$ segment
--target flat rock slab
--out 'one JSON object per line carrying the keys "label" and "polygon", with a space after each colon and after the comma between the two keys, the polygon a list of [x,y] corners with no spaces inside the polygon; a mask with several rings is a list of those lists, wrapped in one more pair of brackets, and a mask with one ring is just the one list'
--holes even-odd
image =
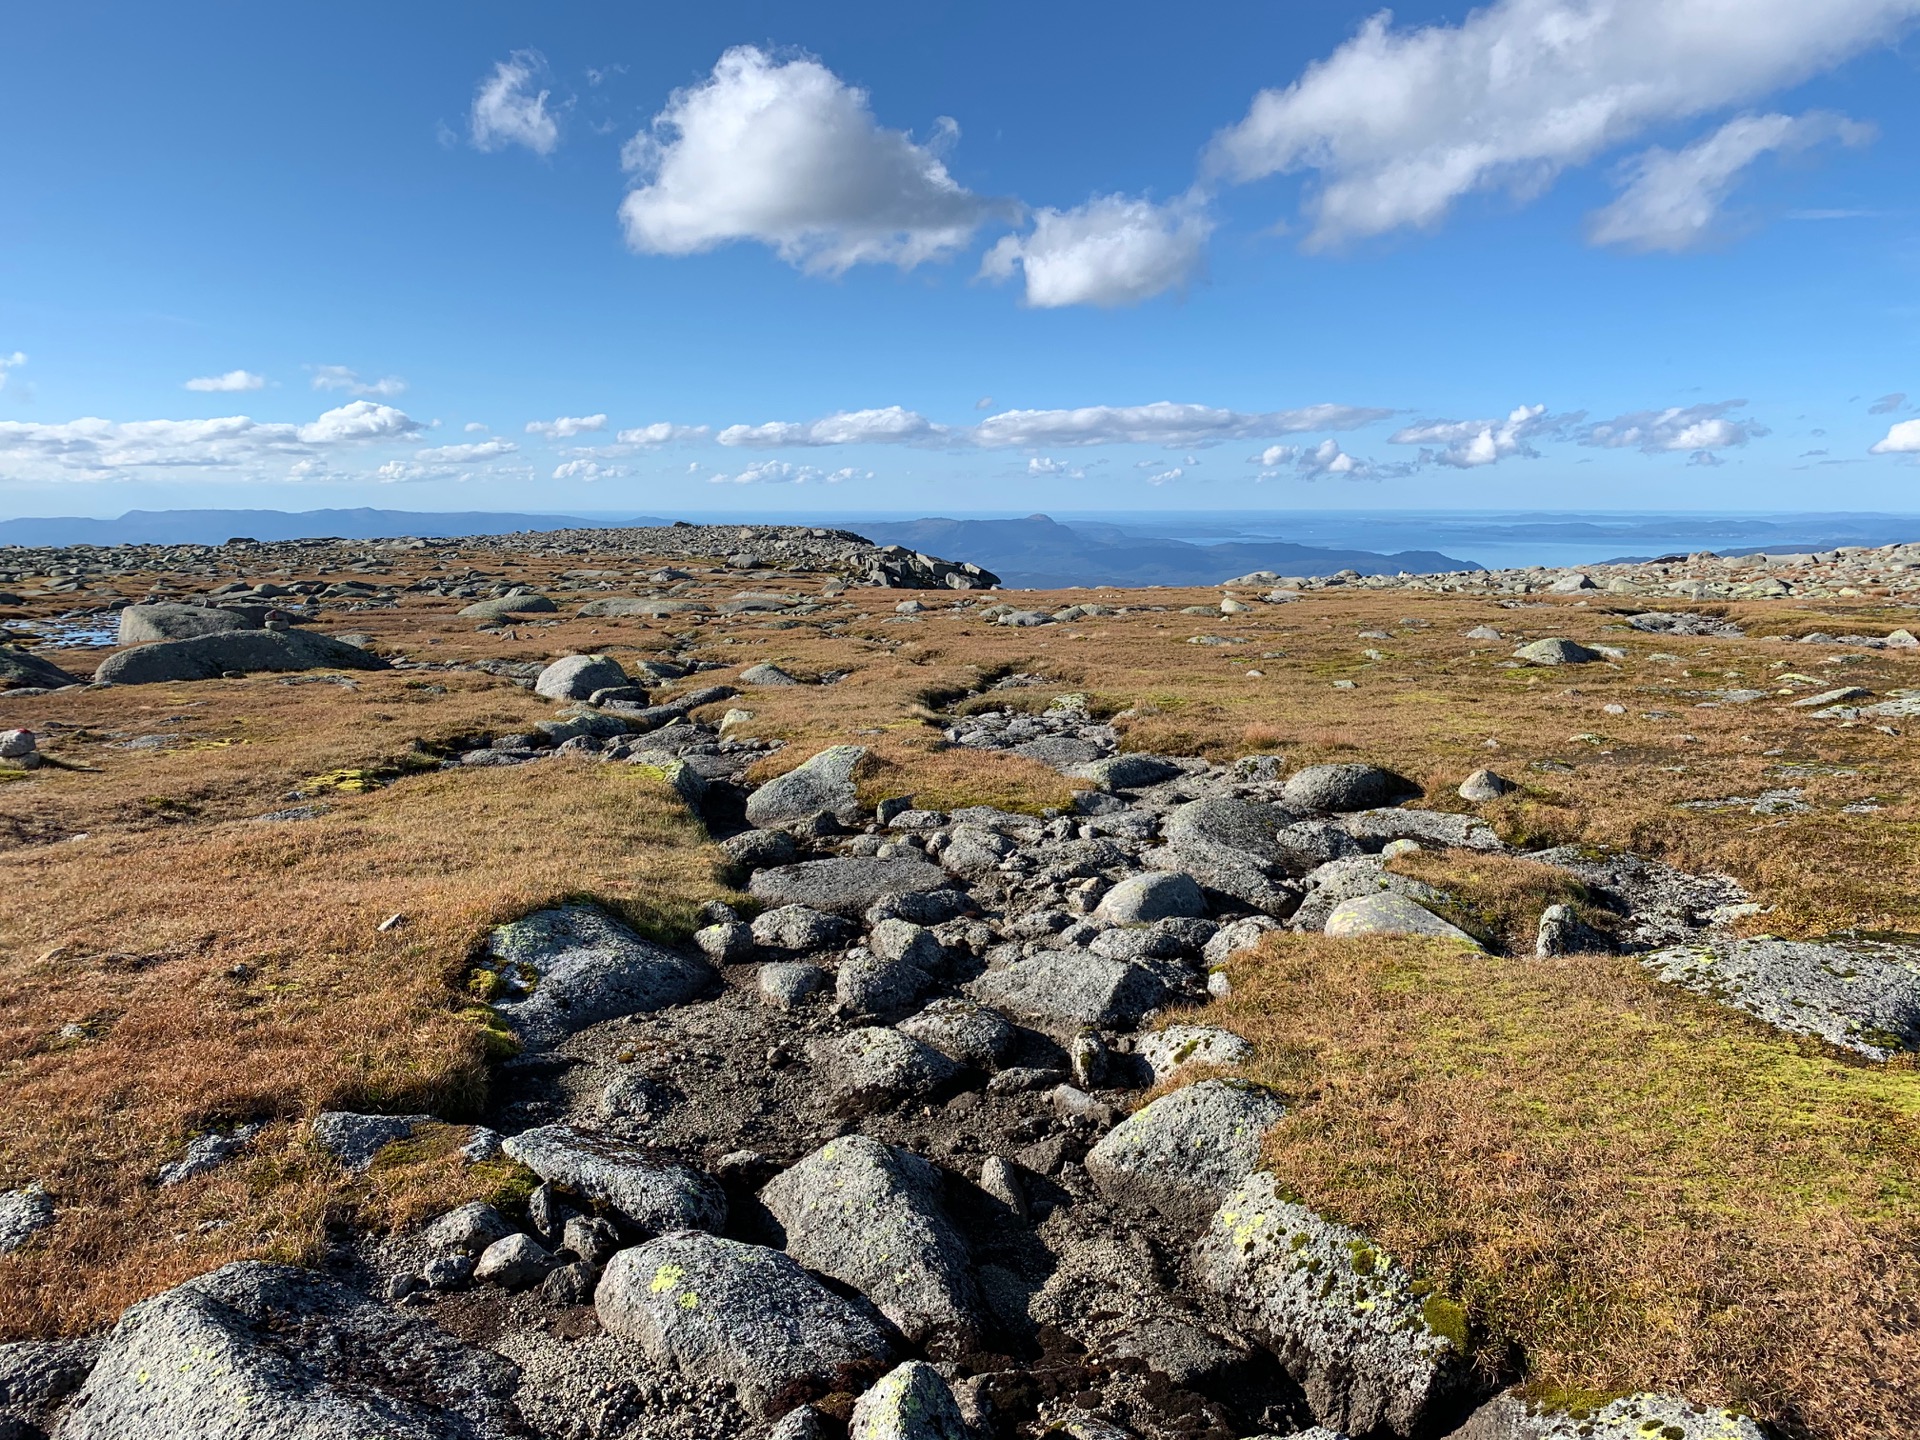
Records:
{"label": "flat rock slab", "polygon": [[1416,809],[1380,808],[1342,815],[1339,825],[1368,851],[1377,851],[1387,843],[1399,839],[1411,839],[1441,846],[1492,852],[1504,851],[1506,847],[1491,826],[1475,816]]}
{"label": "flat rock slab", "polygon": [[1270,864],[1283,865],[1290,859],[1278,842],[1279,831],[1301,819],[1298,814],[1268,803],[1218,795],[1191,802],[1171,812],[1162,831],[1169,845],[1218,846],[1250,855]]}
{"label": "flat rock slab", "polygon": [[720,1230],[726,1222],[727,1205],[724,1193],[716,1181],[683,1165],[662,1161],[644,1147],[610,1136],[567,1125],[551,1125],[524,1132],[503,1142],[505,1153],[550,1183],[611,1207],[638,1229],[654,1235],[681,1230]]}
{"label": "flat rock slab", "polygon": [[1672,947],[1644,956],[1641,963],[1658,978],[1743,1011],[1787,1032],[1815,1036],[1877,1060],[1920,1048],[1920,947],[1868,941],[1799,942],[1762,937]]}
{"label": "flat rock slab", "polygon": [[745,1404],[765,1417],[777,1416],[813,1398],[836,1392],[857,1392],[884,1369],[893,1351],[879,1316],[863,1303],[842,1298],[780,1251],[697,1233],[671,1234],[613,1256],[595,1292],[595,1310],[607,1332],[634,1343],[646,1358],[699,1381],[730,1381]]}
{"label": "flat rock slab", "polygon": [[1324,923],[1324,934],[1337,937],[1377,934],[1422,936],[1461,942],[1478,950],[1483,947],[1471,935],[1446,921],[1409,896],[1390,891],[1344,900],[1334,907]]}
{"label": "flat rock slab", "polygon": [[830,914],[858,916],[882,897],[940,889],[952,883],[944,869],[925,861],[903,858],[842,857],[802,862],[756,873],[749,882],[749,893],[773,907],[799,903]]}
{"label": "flat rock slab", "polygon": [[913,1153],[859,1134],[833,1139],[769,1182],[759,1197],[785,1230],[785,1252],[810,1269],[853,1288],[874,1303],[911,1343],[958,1356],[975,1347],[979,1337],[980,1300],[970,1273],[968,1248],[942,1208],[940,1172]]}
{"label": "flat rock slab", "polygon": [[1286,1114],[1285,1106],[1270,1092],[1244,1081],[1206,1080],[1160,1097],[1115,1126],[1088,1154],[1084,1165],[1106,1197],[1145,1205],[1181,1223],[1200,1224],[1257,1168],[1264,1134]]}
{"label": "flat rock slab", "polygon": [[1195,1251],[1200,1281],[1233,1308],[1236,1325],[1255,1334],[1302,1387],[1318,1422],[1340,1433],[1364,1436],[1382,1430],[1404,1436],[1416,1433],[1461,1379],[1465,1324],[1464,1311],[1435,1296],[1420,1297],[1409,1274],[1365,1236],[1280,1197],[1272,1174],[1257,1171],[1224,1200]]}
{"label": "flat rock slab", "polygon": [[630,1014],[654,1011],[698,998],[715,983],[716,973],[706,961],[670,951],[645,939],[597,907],[577,905],[539,911],[496,929],[487,942],[488,967],[498,976],[504,993],[494,1004],[529,1047],[543,1047],[589,1025]]}
{"label": "flat rock slab", "polygon": [[1723,1408],[1698,1404],[1672,1394],[1642,1393],[1620,1397],[1575,1414],[1507,1393],[1483,1405],[1448,1440],[1765,1440],[1766,1433],[1751,1418]]}
{"label": "flat rock slab", "polygon": [[1099,1028],[1132,1029],[1147,1010],[1160,1006],[1168,997],[1168,987],[1158,975],[1144,966],[1081,953],[1054,950],[981,975],[967,987],[977,1000],[1058,1029]]}
{"label": "flat rock slab", "polygon": [[366,650],[323,635],[302,631],[239,630],[138,646],[109,656],[96,670],[94,680],[126,685],[216,679],[230,672],[298,672],[316,669],[387,670],[388,662]]}
{"label": "flat rock slab", "polygon": [[241,1261],[134,1305],[122,1315],[80,1392],[52,1432],[56,1440],[453,1440],[517,1440],[528,1435],[512,1400],[520,1372],[501,1356],[470,1349],[428,1321],[363,1299],[344,1287],[294,1268]]}
{"label": "flat rock slab", "polygon": [[434,1116],[419,1114],[393,1116],[344,1112],[323,1112],[314,1118],[310,1131],[313,1142],[351,1171],[363,1171],[368,1168],[379,1151],[389,1145],[409,1138],[422,1126],[438,1123]]}

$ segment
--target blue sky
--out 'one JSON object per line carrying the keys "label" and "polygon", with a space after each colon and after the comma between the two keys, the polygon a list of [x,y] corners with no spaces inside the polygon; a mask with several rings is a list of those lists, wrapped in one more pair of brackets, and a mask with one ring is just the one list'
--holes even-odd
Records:
{"label": "blue sky", "polygon": [[1484,8],[1334,4],[1100,5],[127,4],[72,0],[0,16],[0,86],[15,119],[0,181],[0,514],[104,514],[181,505],[769,513],[1417,507],[1920,510],[1920,0],[1506,0]]}

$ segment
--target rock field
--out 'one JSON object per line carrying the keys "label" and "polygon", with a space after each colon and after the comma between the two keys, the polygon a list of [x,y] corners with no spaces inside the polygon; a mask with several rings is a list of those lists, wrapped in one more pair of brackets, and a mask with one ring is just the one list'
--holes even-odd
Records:
{"label": "rock field", "polygon": [[[1252,1047],[1208,1015],[1234,989],[1230,963],[1273,933],[1423,936],[1478,952],[1506,942],[1465,918],[1450,894],[1391,865],[1407,852],[1518,853],[1477,810],[1516,788],[1496,754],[1453,795],[1363,758],[1297,767],[1270,753],[1229,760],[1133,752],[1085,693],[1013,676],[938,714],[946,755],[1023,756],[1072,784],[1072,803],[1038,815],[978,804],[939,810],[862,789],[869,744],[833,744],[781,774],[748,773],[781,748],[732,719],[757,691],[832,678],[581,654],[499,672],[558,709],[529,732],[474,733],[423,767],[438,773],[575,764],[647,767],[719,843],[733,876],[684,938],[648,936],[581,894],[498,924],[469,957],[468,979],[503,1037],[481,1124],[462,1130],[465,1163],[525,1167],[523,1204],[467,1203],[393,1234],[335,1230],[319,1268],[237,1261],[138,1301],[105,1333],[0,1344],[0,1440],[360,1440],[717,1440],[850,1436],[860,1440],[1319,1440],[1459,1436],[1466,1440],[1760,1440],[1758,1421],[1660,1388],[1582,1400],[1514,1388],[1513,1363],[1479,1355],[1470,1311],[1360,1231],[1310,1209],[1265,1162],[1264,1138],[1291,1102],[1237,1075]],[[520,589],[499,573],[377,584],[400,542],[331,547],[332,563],[373,580],[248,581],[235,570],[313,566],[320,544],[0,553],[1,603],[71,596],[122,573],[165,577],[142,602],[116,606],[119,648],[94,674],[128,697],[262,673],[352,676],[393,666],[326,608],[424,602],[500,630],[556,613],[557,580]],[[1523,953],[1545,957],[1605,948],[1636,957],[1649,978],[1870,1061],[1920,1049],[1920,950],[1887,938],[1788,939],[1750,933],[1755,898],[1729,878],[1575,845],[1526,853],[1586,889],[1605,915],[1545,910]],[[718,597],[667,562],[705,557],[732,569],[958,591],[992,586],[992,575],[822,530],[746,526],[498,537],[503,553],[646,556],[651,575],[581,568],[565,601],[586,615],[816,614],[822,599]],[[1285,606],[1322,588],[1742,598],[1920,592],[1920,546],[1885,550],[1394,579],[1245,577],[1227,586],[1232,604]],[[305,1142],[362,1173],[437,1117],[333,1111],[305,1119]],[[22,1175],[0,1197],[0,1254],[24,1250],[63,1222],[65,1200]],[[0,676],[22,700],[84,682],[58,649],[0,649]],[[258,1129],[196,1138],[172,1184],[236,1164]],[[1515,649],[1516,666],[1604,666],[1619,653],[1555,638]],[[1087,602],[1043,610],[979,605],[976,615],[1014,628],[1070,625],[1100,611]],[[1837,688],[1812,697],[1830,720],[1892,720],[1910,711]],[[1635,615],[1639,632],[1712,635],[1724,621],[1663,607]],[[29,771],[58,748],[18,728],[0,735],[0,765]],[[1825,641],[1874,649],[1916,645],[1899,631]]]}

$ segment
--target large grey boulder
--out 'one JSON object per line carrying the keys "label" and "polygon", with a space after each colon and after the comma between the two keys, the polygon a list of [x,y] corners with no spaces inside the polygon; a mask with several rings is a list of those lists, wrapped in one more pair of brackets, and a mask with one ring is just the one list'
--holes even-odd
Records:
{"label": "large grey boulder", "polygon": [[942,1208],[940,1172],[915,1154],[860,1134],[833,1139],[766,1184],[759,1197],[784,1228],[786,1253],[810,1269],[854,1288],[874,1303],[910,1342],[958,1356],[978,1341],[980,1301],[970,1274],[968,1248]]}
{"label": "large grey boulder", "polygon": [[801,904],[828,913],[857,917],[883,897],[939,889],[950,883],[943,869],[926,861],[909,858],[837,857],[803,862],[757,872],[748,884],[749,893],[771,906]]}
{"label": "large grey boulder", "polygon": [[1743,1011],[1787,1032],[1819,1036],[1831,1043],[1877,1060],[1920,1048],[1920,947],[1860,940],[1795,941],[1758,937],[1676,946],[1643,956],[1640,962],[1657,978]]}
{"label": "large grey boulder", "polygon": [[724,1226],[728,1208],[724,1192],[714,1180],[683,1165],[662,1161],[646,1148],[611,1136],[568,1125],[548,1125],[508,1138],[503,1145],[506,1154],[555,1186],[610,1207],[642,1232],[655,1235],[678,1230],[719,1230]]}
{"label": "large grey boulder", "polygon": [[1443,919],[1409,896],[1391,891],[1346,899],[1334,907],[1324,923],[1324,933],[1338,938],[1372,934],[1423,936],[1460,942],[1477,949],[1482,948],[1475,938]]}
{"label": "large grey boulder", "polygon": [[54,1408],[81,1387],[97,1360],[105,1337],[73,1340],[35,1340],[0,1343],[0,1436],[7,1440],[39,1440]]}
{"label": "large grey boulder", "polygon": [[1678,1395],[1642,1392],[1575,1409],[1552,1406],[1507,1391],[1476,1410],[1448,1440],[1763,1440],[1767,1433],[1750,1417],[1724,1408],[1696,1404]]}
{"label": "large grey boulder", "polygon": [[613,1256],[595,1291],[594,1304],[600,1322],[610,1334],[633,1343],[648,1361],[704,1382],[729,1381],[746,1407],[762,1416],[775,1417],[814,1397],[858,1390],[884,1369],[893,1352],[883,1324],[868,1306],[839,1296],[780,1251],[691,1232],[667,1235]]}
{"label": "large grey boulder", "polygon": [[909,1361],[888,1373],[856,1402],[850,1422],[847,1440],[972,1440],[974,1432],[967,1426],[951,1391],[939,1371],[924,1361]]}
{"label": "large grey boulder", "polygon": [[1091,781],[1101,789],[1108,792],[1130,790],[1156,785],[1175,778],[1183,773],[1180,766],[1162,757],[1140,754],[1122,754],[1091,762],[1076,768],[1074,775]]}
{"label": "large grey boulder", "polygon": [[1317,1421],[1335,1431],[1361,1436],[1384,1430],[1404,1436],[1418,1432],[1462,1378],[1466,1334],[1464,1312],[1441,1296],[1421,1294],[1406,1271],[1367,1237],[1280,1197],[1273,1174],[1256,1171],[1221,1203],[1195,1253],[1196,1270],[1200,1281],[1230,1309],[1236,1327],[1254,1334],[1303,1388]]}
{"label": "large grey boulder", "polygon": [[846,826],[857,823],[861,815],[853,773],[869,752],[865,746],[839,745],[826,748],[794,769],[756,788],[746,801],[746,820],[757,828],[777,828],[797,824],[824,812]]}
{"label": "large grey boulder", "polygon": [[771,662],[762,662],[743,669],[737,677],[739,683],[753,686],[772,687],[795,686],[802,683],[796,677]]}
{"label": "large grey boulder", "polygon": [[1217,846],[1251,855],[1270,864],[1284,864],[1290,857],[1278,844],[1279,831],[1301,819],[1297,814],[1271,804],[1228,796],[1213,796],[1191,802],[1171,812],[1163,828],[1163,836],[1170,846]]}
{"label": "large grey boulder", "polygon": [[41,1186],[33,1184],[22,1188],[0,1193],[0,1255],[10,1254],[26,1245],[33,1236],[52,1225],[55,1217],[55,1210],[51,1199]]}
{"label": "large grey boulder", "polygon": [[715,983],[715,971],[705,961],[670,951],[647,940],[594,906],[571,905],[536,912],[494,930],[486,945],[486,965],[497,977],[501,994],[494,1004],[528,1046],[547,1046],[586,1026],[627,1014],[654,1011],[695,999]]}
{"label": "large grey boulder", "polygon": [[139,646],[114,653],[96,669],[94,680],[124,685],[216,679],[230,672],[297,672],[317,669],[386,670],[389,662],[360,647],[307,631],[238,630]]}
{"label": "large grey boulder", "polygon": [[1107,1198],[1145,1205],[1178,1222],[1199,1225],[1258,1167],[1264,1134],[1286,1114],[1286,1108],[1271,1092],[1245,1081],[1204,1080],[1158,1098],[1117,1125],[1086,1156],[1088,1173]]}
{"label": "large grey boulder", "polygon": [[538,613],[557,613],[557,607],[548,596],[526,591],[514,591],[507,595],[478,601],[461,609],[458,613],[463,618],[500,619],[519,614]]}
{"label": "large grey boulder", "polygon": [[749,929],[753,942],[763,947],[801,952],[821,950],[844,944],[856,933],[856,926],[843,916],[828,914],[807,905],[792,904],[769,909],[756,916]]}
{"label": "large grey boulder", "polygon": [[27,688],[54,689],[85,683],[82,679],[35,655],[0,644],[0,688]]}
{"label": "large grey boulder", "polygon": [[1290,914],[1299,902],[1298,890],[1283,878],[1282,868],[1248,851],[1200,841],[1187,842],[1144,850],[1140,860],[1155,870],[1176,872],[1190,878],[1207,893],[1279,918]]}
{"label": "large grey boulder", "polygon": [[1114,924],[1139,924],[1172,917],[1196,917],[1205,915],[1208,907],[1200,887],[1191,876],[1175,871],[1162,871],[1133,876],[1121,881],[1105,893],[1096,910],[1096,917]]}
{"label": "large grey boulder", "polygon": [[829,1086],[844,1108],[869,1111],[908,1099],[928,1097],[956,1080],[961,1068],[939,1050],[911,1036],[883,1027],[863,1027],[815,1044],[811,1052],[815,1067],[825,1071]]}
{"label": "large grey boulder", "polygon": [[966,1000],[952,997],[939,999],[896,1026],[901,1032],[936,1049],[953,1060],[983,1070],[996,1069],[1013,1055],[1018,1040],[1012,1025],[994,1009]]}
{"label": "large grey boulder", "polygon": [[1417,797],[1423,792],[1415,782],[1384,768],[1355,762],[1307,766],[1289,777],[1282,790],[1282,803],[1292,809],[1316,812],[1346,812],[1393,806]]}
{"label": "large grey boulder", "polygon": [[117,640],[122,646],[143,644],[258,628],[245,614],[215,607],[167,603],[131,605],[120,611]]}
{"label": "large grey boulder", "polygon": [[1609,658],[1602,652],[1563,638],[1556,637],[1539,640],[1520,647],[1513,652],[1513,658],[1536,666],[1554,666],[1566,664],[1584,664],[1598,662]]}
{"label": "large grey boulder", "polygon": [[426,1320],[362,1299],[344,1287],[294,1267],[240,1261],[133,1305],[123,1314],[81,1390],[52,1432],[55,1440],[491,1440],[517,1440],[527,1434],[512,1400],[520,1372],[500,1355],[471,1350]]}
{"label": "large grey boulder", "polygon": [[1166,1002],[1169,991],[1161,977],[1144,966],[1084,953],[1049,951],[978,976],[967,988],[972,996],[982,1002],[1056,1029],[1102,1028],[1131,1029],[1146,1012]]}
{"label": "large grey boulder", "polygon": [[598,691],[629,686],[632,682],[619,662],[601,654],[577,654],[563,657],[546,666],[535,679],[534,690],[537,695],[559,701],[585,701]]}

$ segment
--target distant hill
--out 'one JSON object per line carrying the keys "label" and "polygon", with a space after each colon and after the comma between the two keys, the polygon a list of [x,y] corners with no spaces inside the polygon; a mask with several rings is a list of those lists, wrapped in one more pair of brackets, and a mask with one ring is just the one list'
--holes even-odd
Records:
{"label": "distant hill", "polygon": [[613,525],[663,525],[671,522],[646,516],[612,521],[555,515],[472,512],[437,513],[357,508],[291,512],[227,509],[153,511],[132,510],[113,520],[72,517],[28,518],[0,521],[0,545],[40,546],[142,544],[218,544],[239,536],[263,541],[311,538],[373,539],[403,536],[437,537],[576,528],[607,528]]}
{"label": "distant hill", "polygon": [[1284,575],[1329,575],[1348,568],[1361,574],[1430,573],[1482,569],[1481,565],[1424,549],[1391,553],[1321,548],[1276,541],[1241,541],[1203,545],[1174,539],[1146,538],[1113,526],[1083,522],[1067,526],[1038,513],[1021,519],[993,520],[924,519],[900,522],[862,522],[856,527],[875,542],[899,544],[936,555],[973,561],[998,574],[1007,587],[1044,589],[1082,586],[1209,585],[1253,571],[1268,570]]}

